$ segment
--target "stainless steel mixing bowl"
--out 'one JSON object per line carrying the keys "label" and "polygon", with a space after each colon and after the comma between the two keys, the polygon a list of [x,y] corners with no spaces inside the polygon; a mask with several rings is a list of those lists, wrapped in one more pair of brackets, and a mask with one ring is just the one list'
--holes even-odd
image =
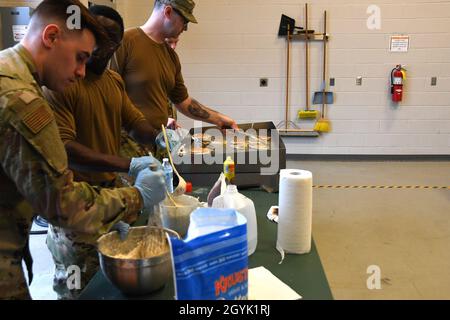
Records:
{"label": "stainless steel mixing bowl", "polygon": [[[169,246],[167,243],[167,250],[158,255],[149,258],[141,259],[128,259],[118,258],[111,254],[111,250],[115,250],[120,246],[124,245],[130,248],[136,247],[138,241],[142,239],[145,234],[147,227],[143,226],[130,228],[127,239],[123,242],[119,243],[120,239],[117,231],[111,232],[100,237],[98,241],[98,252],[101,269],[106,278],[122,292],[127,295],[144,295],[155,291],[163,287],[169,279],[172,271],[171,256]],[[157,230],[160,234],[162,230],[176,234],[172,231],[164,228],[152,227],[150,230]]]}

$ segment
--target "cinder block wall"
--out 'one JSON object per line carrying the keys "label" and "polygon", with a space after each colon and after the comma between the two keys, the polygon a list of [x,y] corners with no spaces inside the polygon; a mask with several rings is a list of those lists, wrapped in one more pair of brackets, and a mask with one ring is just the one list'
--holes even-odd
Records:
{"label": "cinder block wall", "polygon": [[7,7],[22,6],[26,6],[35,7],[42,1],[38,0],[31,0],[25,1],[27,0],[22,1],[18,0],[0,0],[0,7]]}
{"label": "cinder block wall", "polygon": [[[285,138],[289,153],[314,154],[450,154],[450,1],[413,0],[409,1],[390,1],[338,0],[330,1],[310,0],[310,27],[321,32],[323,10],[327,9],[329,17],[329,76],[336,78],[336,86],[328,88],[335,93],[336,102],[327,109],[333,128],[332,132],[317,138]],[[195,12],[200,24],[189,26],[189,31],[182,36],[178,51],[182,61],[184,75],[191,95],[208,105],[234,117],[240,122],[272,121],[276,124],[284,119],[286,63],[286,41],[276,36],[281,13],[294,17],[299,25],[304,26],[304,2],[288,0],[277,1],[272,0],[197,0]],[[305,106],[304,43],[294,41],[292,45],[291,76],[291,119],[295,121],[297,112]],[[129,27],[142,24],[150,13],[153,0],[117,1]],[[408,72],[403,103],[397,106],[391,103],[389,93],[389,73],[397,63],[405,64]],[[311,62],[310,97],[320,86],[322,49],[320,43],[312,43],[310,50]],[[408,53],[389,53],[389,37],[395,34],[406,34],[410,36],[410,48]],[[377,5],[381,10],[381,30],[368,30],[367,21],[372,14],[366,12],[370,5]],[[259,78],[269,78],[269,87],[259,87]],[[311,128],[313,123],[307,121],[297,122],[302,128]],[[430,86],[431,76],[437,76],[437,86]],[[363,77],[362,86],[355,86],[358,75]],[[193,125],[190,120],[181,120],[187,126]]]}
{"label": "cinder block wall", "polygon": [[[450,154],[450,2],[421,0],[395,1],[338,0],[332,1],[310,0],[310,28],[322,31],[323,10],[328,10],[329,40],[328,77],[336,78],[336,85],[328,88],[335,93],[335,104],[328,107],[328,116],[332,124],[332,131],[317,138],[285,138],[289,153],[314,154]],[[289,0],[196,0],[195,14],[199,21],[198,25],[189,25],[189,31],[183,34],[178,49],[183,68],[183,73],[191,95],[206,104],[233,117],[239,122],[272,121],[276,124],[284,119],[286,71],[286,41],[276,36],[281,13],[295,18],[298,25],[304,26],[304,2]],[[296,120],[297,111],[305,107],[304,43],[293,42],[291,47],[290,120]],[[117,7],[124,17],[127,27],[138,26],[145,22],[153,7],[153,0],[116,0]],[[408,72],[403,102],[397,106],[390,102],[389,87],[389,73],[397,63],[405,64]],[[320,89],[322,48],[319,42],[310,45],[310,97]],[[410,36],[409,53],[389,53],[389,37],[395,34],[406,34]],[[370,5],[379,6],[381,15],[381,29],[369,30],[367,22],[371,14],[366,11]],[[295,121],[301,128],[312,128],[313,121]],[[269,78],[269,87],[259,87],[259,78]],[[18,5],[27,1],[10,1],[2,0],[0,4]],[[181,123],[187,127],[193,126],[192,121],[182,116]],[[355,86],[357,76],[363,76],[362,86]],[[437,86],[430,86],[432,76],[437,76]]]}

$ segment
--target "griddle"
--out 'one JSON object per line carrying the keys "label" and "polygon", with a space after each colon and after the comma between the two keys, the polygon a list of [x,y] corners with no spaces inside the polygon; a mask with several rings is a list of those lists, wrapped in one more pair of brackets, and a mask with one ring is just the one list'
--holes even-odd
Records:
{"label": "griddle", "polygon": [[[272,175],[261,175],[261,168],[269,168],[271,164],[263,164],[259,155],[259,150],[246,147],[245,149],[221,150],[214,149],[212,156],[216,159],[222,159],[221,163],[206,163],[202,155],[190,152],[184,155],[184,162],[177,165],[177,169],[186,181],[190,181],[195,186],[212,187],[219,177],[220,173],[223,172],[223,161],[225,161],[227,156],[231,156],[235,162],[235,172],[236,170],[235,184],[240,188],[260,187],[268,192],[277,192],[279,184],[279,175],[280,169],[286,169],[286,148],[273,122],[260,122],[254,123],[239,124],[239,128],[245,131],[251,128],[255,130],[257,134],[264,133],[263,129],[267,130],[267,136],[271,136],[275,140],[268,144],[269,148],[262,152],[271,158],[273,153],[277,153],[279,165]],[[191,128],[190,135],[204,133],[209,130],[217,127],[204,127],[200,128]],[[237,159],[245,159],[245,163],[239,163]],[[254,159],[257,163],[249,163],[249,159]],[[187,144],[192,143],[191,141],[183,141]],[[248,137],[244,137],[245,140],[248,141]],[[189,158],[190,164],[186,163]],[[223,134],[223,139],[226,139]]]}

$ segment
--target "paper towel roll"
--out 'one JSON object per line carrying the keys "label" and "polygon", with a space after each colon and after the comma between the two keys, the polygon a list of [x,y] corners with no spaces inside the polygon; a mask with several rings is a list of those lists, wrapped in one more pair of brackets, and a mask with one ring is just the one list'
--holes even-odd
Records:
{"label": "paper towel roll", "polygon": [[279,216],[277,236],[277,247],[284,258],[284,252],[299,254],[307,253],[311,250],[312,228],[312,173],[304,170],[290,169],[286,169],[280,171],[279,200]]}

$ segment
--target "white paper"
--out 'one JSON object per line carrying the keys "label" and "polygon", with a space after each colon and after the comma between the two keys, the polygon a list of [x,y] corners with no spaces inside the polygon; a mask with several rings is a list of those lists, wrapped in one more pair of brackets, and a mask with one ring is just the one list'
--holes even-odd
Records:
{"label": "white paper", "polygon": [[19,42],[24,38],[27,31],[28,27],[27,25],[13,25],[12,28],[14,41],[17,42]]}
{"label": "white paper", "polygon": [[268,270],[264,267],[256,267],[258,268],[248,269],[248,300],[294,300],[303,299],[300,295],[279,279]]}
{"label": "white paper", "polygon": [[279,207],[277,206],[271,206],[267,214],[267,218],[271,221],[278,223],[278,213]]}
{"label": "white paper", "polygon": [[409,44],[409,36],[404,36],[400,35],[398,36],[391,36],[390,41],[390,51],[393,52],[408,52]]}

